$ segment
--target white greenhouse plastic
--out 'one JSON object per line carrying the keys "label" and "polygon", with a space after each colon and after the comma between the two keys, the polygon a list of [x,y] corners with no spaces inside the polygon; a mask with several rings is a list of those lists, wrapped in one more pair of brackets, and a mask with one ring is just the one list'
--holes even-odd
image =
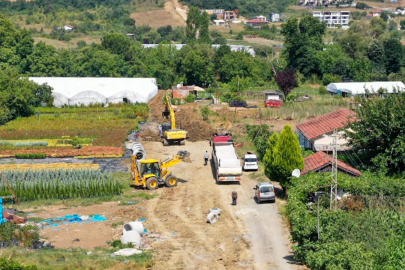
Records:
{"label": "white greenhouse plastic", "polygon": [[86,105],[98,103],[103,103],[103,104],[124,102],[137,103],[148,103],[158,92],[158,87],[155,78],[120,78],[74,77],[31,77],[28,79],[38,84],[47,84],[53,88],[52,93],[54,100],[54,106],[59,107],[66,105]]}
{"label": "white greenhouse plastic", "polygon": [[340,94],[344,93],[352,95],[362,95],[366,94],[366,90],[372,93],[377,93],[380,88],[385,89],[388,93],[392,93],[395,91],[405,91],[405,86],[402,82],[398,81],[391,81],[389,82],[359,82],[337,83],[330,83],[327,87],[328,91],[333,94]]}

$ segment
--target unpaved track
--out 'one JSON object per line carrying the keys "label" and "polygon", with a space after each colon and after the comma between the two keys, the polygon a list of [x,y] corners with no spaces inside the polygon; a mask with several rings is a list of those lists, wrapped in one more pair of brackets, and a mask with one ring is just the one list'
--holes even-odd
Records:
{"label": "unpaved track", "polygon": [[[235,184],[216,185],[210,166],[203,166],[203,155],[206,149],[211,152],[208,142],[187,142],[185,146],[175,146],[163,147],[161,143],[155,142],[145,142],[144,146],[150,158],[164,159],[180,150],[188,150],[191,154],[192,163],[182,163],[172,167],[172,172],[181,179],[176,188],[161,188],[155,192],[160,195],[156,198],[148,201],[147,211],[149,230],[170,238],[166,241],[153,244],[155,263],[154,269],[254,269],[260,270],[265,269],[294,270],[299,268],[295,265],[291,265],[287,259],[292,255],[289,251],[288,235],[282,224],[277,205],[267,203],[259,205],[252,200],[254,183],[245,172],[241,185]],[[210,207],[218,207],[224,210],[217,224],[206,224],[206,216]],[[238,206],[231,206],[231,193],[235,188],[239,192]]]}

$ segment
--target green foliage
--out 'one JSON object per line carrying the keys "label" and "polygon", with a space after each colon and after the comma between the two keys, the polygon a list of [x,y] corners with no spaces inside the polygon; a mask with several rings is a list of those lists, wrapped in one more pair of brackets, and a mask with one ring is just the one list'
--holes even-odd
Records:
{"label": "green foliage", "polygon": [[189,9],[187,18],[186,35],[188,42],[194,42],[198,41],[200,43],[210,43],[209,33],[208,26],[209,28],[210,18],[206,12],[201,13],[198,7],[193,6]]}
{"label": "green foliage", "polygon": [[193,94],[190,94],[184,99],[186,103],[191,103],[195,102],[196,98],[197,97]]}
{"label": "green foliage", "polygon": [[[12,222],[7,222],[0,225],[0,241],[3,247],[9,247],[14,246],[16,242],[21,243],[21,246],[28,248],[32,246],[33,242],[37,241],[39,240],[38,227],[29,225],[21,227],[17,225]],[[1,267],[1,261],[0,264]]]}
{"label": "green foliage", "polygon": [[249,0],[245,1],[231,0],[182,0],[189,6],[196,6],[200,8],[207,9],[218,9],[233,10],[238,9],[242,15],[249,16],[256,16],[259,14],[268,14],[272,12],[282,12],[290,5],[295,3],[289,0],[285,1],[267,0]]}
{"label": "green foliage", "polygon": [[241,32],[239,32],[235,39],[238,40],[243,40],[243,33]]}
{"label": "green foliage", "polygon": [[15,157],[17,159],[45,159],[47,155],[42,153],[22,153],[20,154],[16,154]]}
{"label": "green foliage", "polygon": [[316,60],[317,51],[321,51],[323,48],[323,37],[326,31],[326,24],[311,16],[305,16],[300,21],[296,18],[290,18],[286,23],[282,25],[282,29],[281,33],[285,39],[284,44],[286,48],[283,53],[285,54],[289,67],[293,67],[306,76],[314,73],[319,75],[319,66]]}
{"label": "green foliage", "polygon": [[129,248],[134,248],[134,245],[131,243],[126,244],[122,244],[121,240],[114,240],[110,245],[114,248],[120,249]]}
{"label": "green foliage", "polygon": [[33,265],[23,265],[17,262],[4,257],[2,258],[0,258],[0,269],[15,270],[35,270],[39,269],[35,266]]}
{"label": "green foliage", "polygon": [[301,260],[312,269],[401,269],[397,267],[402,265],[402,256],[404,252],[404,230],[405,220],[402,214],[403,200],[405,193],[405,182],[401,179],[387,178],[381,175],[374,175],[367,173],[358,178],[353,178],[345,174],[338,174],[339,182],[339,188],[352,195],[340,201],[338,211],[329,211],[329,199],[328,194],[321,196],[319,204],[320,236],[319,241],[317,235],[317,204],[307,205],[309,198],[313,197],[313,192],[321,190],[328,190],[330,183],[330,178],[321,173],[310,173],[294,180],[289,192],[288,215],[290,220],[292,241],[298,243],[294,249],[297,259]]}
{"label": "green foliage", "polygon": [[[326,86],[327,85],[331,83],[341,82],[342,80],[341,76],[332,74],[324,74],[322,78],[322,84]],[[327,92],[323,92],[324,95]],[[319,93],[321,92],[320,90]]]}
{"label": "green foliage", "polygon": [[203,120],[206,121],[208,120],[210,113],[210,109],[208,107],[204,106],[200,108],[200,110],[202,117]]}
{"label": "green foliage", "polygon": [[398,39],[390,38],[384,42],[385,62],[386,66],[387,74],[399,72],[401,68],[402,62],[402,45],[400,41]]}
{"label": "green foliage", "polygon": [[356,109],[357,114],[356,118],[360,121],[354,121],[349,125],[353,132],[348,132],[348,136],[352,139],[351,144],[365,164],[371,168],[392,174],[400,173],[405,171],[405,160],[404,135],[402,131],[405,129],[405,94],[401,92],[400,93],[387,95],[383,98],[376,97],[366,98],[359,98],[358,102],[363,105]]}
{"label": "green foliage", "polygon": [[328,92],[326,87],[324,86],[320,86],[318,89],[318,94],[321,95],[326,95]]}
{"label": "green foliage", "polygon": [[257,152],[257,155],[259,160],[263,160],[264,157],[266,152],[267,146],[267,142],[269,138],[272,134],[277,134],[271,132],[268,125],[262,124],[264,125],[246,125],[246,129],[247,131],[248,137],[253,143]]}
{"label": "green foliage", "polygon": [[269,169],[273,180],[279,181],[282,187],[285,188],[289,186],[291,177],[291,174],[294,169],[298,169],[302,170],[304,167],[304,160],[301,154],[301,148],[299,143],[298,138],[293,132],[290,126],[286,125],[281,133],[273,150],[271,156],[273,159]]}
{"label": "green foliage", "polygon": [[[60,199],[77,198],[100,197],[104,196],[117,195],[121,194],[122,187],[121,184],[114,180],[111,174],[104,174],[97,170],[88,169],[76,170],[54,169],[56,170],[47,170],[7,171],[3,172],[3,176],[8,180],[16,196],[22,201],[29,201],[41,199]],[[0,182],[0,196],[7,196],[11,194],[8,187],[5,183]]]}
{"label": "green foliage", "polygon": [[275,148],[277,145],[279,138],[279,134],[277,133],[273,133],[267,142],[265,155],[264,156],[263,161],[265,168],[265,175],[270,179],[274,179],[273,176],[275,176],[273,162],[275,158],[274,153]]}

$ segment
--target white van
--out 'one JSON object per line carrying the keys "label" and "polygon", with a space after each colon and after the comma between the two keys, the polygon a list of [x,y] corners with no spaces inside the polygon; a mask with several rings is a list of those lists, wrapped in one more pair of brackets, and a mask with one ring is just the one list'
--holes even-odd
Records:
{"label": "white van", "polygon": [[245,156],[244,158],[244,162],[243,169],[245,171],[252,170],[257,171],[258,169],[258,159],[256,155],[252,153],[248,152]]}
{"label": "white van", "polygon": [[271,182],[261,182],[263,183],[258,183],[254,189],[255,191],[255,196],[256,202],[260,204],[263,201],[268,201],[275,202],[276,199],[274,186],[273,186]]}

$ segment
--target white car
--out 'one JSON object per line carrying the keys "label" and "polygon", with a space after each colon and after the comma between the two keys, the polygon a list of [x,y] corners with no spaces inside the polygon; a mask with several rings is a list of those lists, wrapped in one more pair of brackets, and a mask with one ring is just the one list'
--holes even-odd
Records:
{"label": "white car", "polygon": [[245,155],[244,159],[243,170],[248,171],[248,170],[252,170],[257,171],[258,169],[258,159],[256,155],[248,152],[249,153]]}

